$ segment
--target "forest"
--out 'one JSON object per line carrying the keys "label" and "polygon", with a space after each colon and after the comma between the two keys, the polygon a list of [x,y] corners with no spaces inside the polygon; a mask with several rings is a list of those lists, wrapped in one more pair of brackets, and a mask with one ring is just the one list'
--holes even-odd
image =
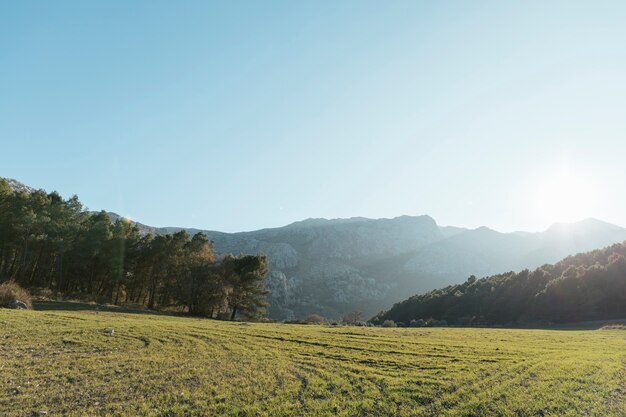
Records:
{"label": "forest", "polygon": [[64,200],[57,192],[47,193],[42,190],[31,192],[13,190],[5,180],[0,179],[0,282],[14,281],[23,287],[36,290],[47,290],[55,295],[103,303],[140,305],[152,309],[173,309],[203,316],[234,319],[239,316],[251,318],[262,316],[266,306],[264,280],[267,273],[267,260],[264,255],[224,256],[217,258],[206,235],[199,233],[191,237],[186,231],[165,235],[142,235],[137,227],[123,217],[113,222],[105,211],[94,213],[85,210],[76,196]]}
{"label": "forest", "polygon": [[379,313],[371,321],[376,324],[391,320],[409,325],[421,325],[435,320],[458,325],[505,325],[570,322],[596,320],[620,319],[626,317],[626,241],[601,249],[568,257],[553,265],[548,264],[531,271],[510,272],[480,279],[471,276],[462,284],[450,286],[412,297],[394,305],[390,310]]}

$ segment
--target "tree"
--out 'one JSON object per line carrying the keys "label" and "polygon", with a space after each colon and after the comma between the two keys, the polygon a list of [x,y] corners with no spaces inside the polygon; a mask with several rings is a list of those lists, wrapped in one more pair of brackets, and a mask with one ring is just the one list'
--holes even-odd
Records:
{"label": "tree", "polygon": [[264,308],[268,305],[265,298],[268,293],[264,286],[264,280],[267,274],[267,258],[263,255],[246,255],[238,257],[227,255],[222,260],[222,269],[224,278],[228,287],[228,305],[231,312],[230,319],[234,320],[239,312],[248,317],[257,317],[265,312]]}
{"label": "tree", "polygon": [[602,249],[570,256],[553,265],[545,265],[533,271],[525,270],[500,274],[480,279],[469,278],[464,284],[453,285],[424,294],[416,295],[393,306],[389,311],[380,313],[371,319],[372,323],[380,324],[387,320],[410,322],[429,317],[440,323],[443,319],[450,323],[463,325],[488,324],[510,324],[528,322],[565,322],[622,318],[626,315],[626,242]]}
{"label": "tree", "polygon": [[308,314],[303,320],[304,323],[320,325],[326,323],[326,319],[322,316],[317,314]]}
{"label": "tree", "polygon": [[347,324],[351,325],[355,325],[365,320],[364,317],[363,313],[359,311],[353,311],[344,315],[342,321]]}
{"label": "tree", "polygon": [[0,282],[12,280],[26,288],[39,287],[88,299],[117,304],[135,303],[152,308],[178,308],[193,314],[211,316],[226,314],[233,319],[238,315],[254,317],[264,313],[266,291],[264,287],[264,279],[267,273],[267,259],[262,255],[226,256],[220,264],[216,262],[212,244],[206,235],[199,233],[192,237],[185,231],[159,236],[141,235],[138,227],[126,219],[118,219],[113,223],[109,214],[103,211],[96,213],[86,212],[76,196],[64,200],[57,192],[24,190],[14,191],[8,182],[0,178]]}
{"label": "tree", "polygon": [[185,247],[184,270],[181,270],[176,283],[175,295],[179,303],[186,306],[189,312],[196,315],[207,315],[212,317],[217,307],[223,305],[225,294],[223,290],[223,283],[218,271],[215,266],[215,257],[212,244],[204,233],[197,233]]}

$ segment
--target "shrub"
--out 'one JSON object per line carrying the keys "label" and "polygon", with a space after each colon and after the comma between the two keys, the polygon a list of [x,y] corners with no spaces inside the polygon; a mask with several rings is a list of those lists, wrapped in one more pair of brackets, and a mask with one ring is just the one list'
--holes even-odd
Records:
{"label": "shrub", "polygon": [[417,319],[419,320],[411,320],[410,325],[410,327],[424,327],[426,326],[426,322],[422,319]]}
{"label": "shrub", "polygon": [[436,327],[447,326],[447,321],[445,320],[438,320],[431,318],[430,318],[425,321],[426,328],[427,327]]}
{"label": "shrub", "polygon": [[345,324],[352,325],[359,325],[357,324],[364,321],[364,316],[362,312],[358,311],[354,311],[347,313],[342,319],[342,320]]}
{"label": "shrub", "polygon": [[0,307],[8,308],[12,308],[12,306],[15,302],[19,301],[25,304],[28,309],[32,309],[31,297],[28,291],[19,286],[18,284],[13,281],[11,281],[0,284]]}
{"label": "shrub", "polygon": [[326,322],[325,318],[320,315],[316,314],[310,314],[305,317],[303,321],[308,324],[323,324]]}
{"label": "shrub", "polygon": [[392,320],[386,320],[382,323],[381,327],[386,327],[390,328],[397,327],[395,322]]}

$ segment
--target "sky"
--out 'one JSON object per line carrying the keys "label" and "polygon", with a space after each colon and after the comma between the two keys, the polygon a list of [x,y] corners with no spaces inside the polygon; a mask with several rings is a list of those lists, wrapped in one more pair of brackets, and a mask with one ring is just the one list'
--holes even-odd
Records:
{"label": "sky", "polygon": [[620,1],[341,1],[58,1],[0,0],[0,175],[68,197],[76,193],[89,210],[109,210],[153,226],[182,226],[233,232],[280,226],[305,218],[384,217],[429,214],[440,224],[468,227],[486,226],[502,231],[541,231],[553,223],[593,217],[626,226],[626,2]]}

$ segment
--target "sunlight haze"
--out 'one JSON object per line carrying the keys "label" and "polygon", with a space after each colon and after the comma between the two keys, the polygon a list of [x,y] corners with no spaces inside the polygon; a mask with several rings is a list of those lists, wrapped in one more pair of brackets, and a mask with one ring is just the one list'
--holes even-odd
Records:
{"label": "sunlight haze", "polygon": [[77,194],[91,210],[105,209],[153,226],[183,226],[226,231],[238,231],[280,226],[306,218],[381,217],[428,214],[440,224],[467,227],[487,226],[500,231],[540,231],[555,222],[569,222],[591,217],[626,226],[626,170],[622,169],[626,146],[626,33],[623,2],[494,2],[345,1],[339,2],[202,2],[20,2],[0,4],[0,175],[67,196]]}

